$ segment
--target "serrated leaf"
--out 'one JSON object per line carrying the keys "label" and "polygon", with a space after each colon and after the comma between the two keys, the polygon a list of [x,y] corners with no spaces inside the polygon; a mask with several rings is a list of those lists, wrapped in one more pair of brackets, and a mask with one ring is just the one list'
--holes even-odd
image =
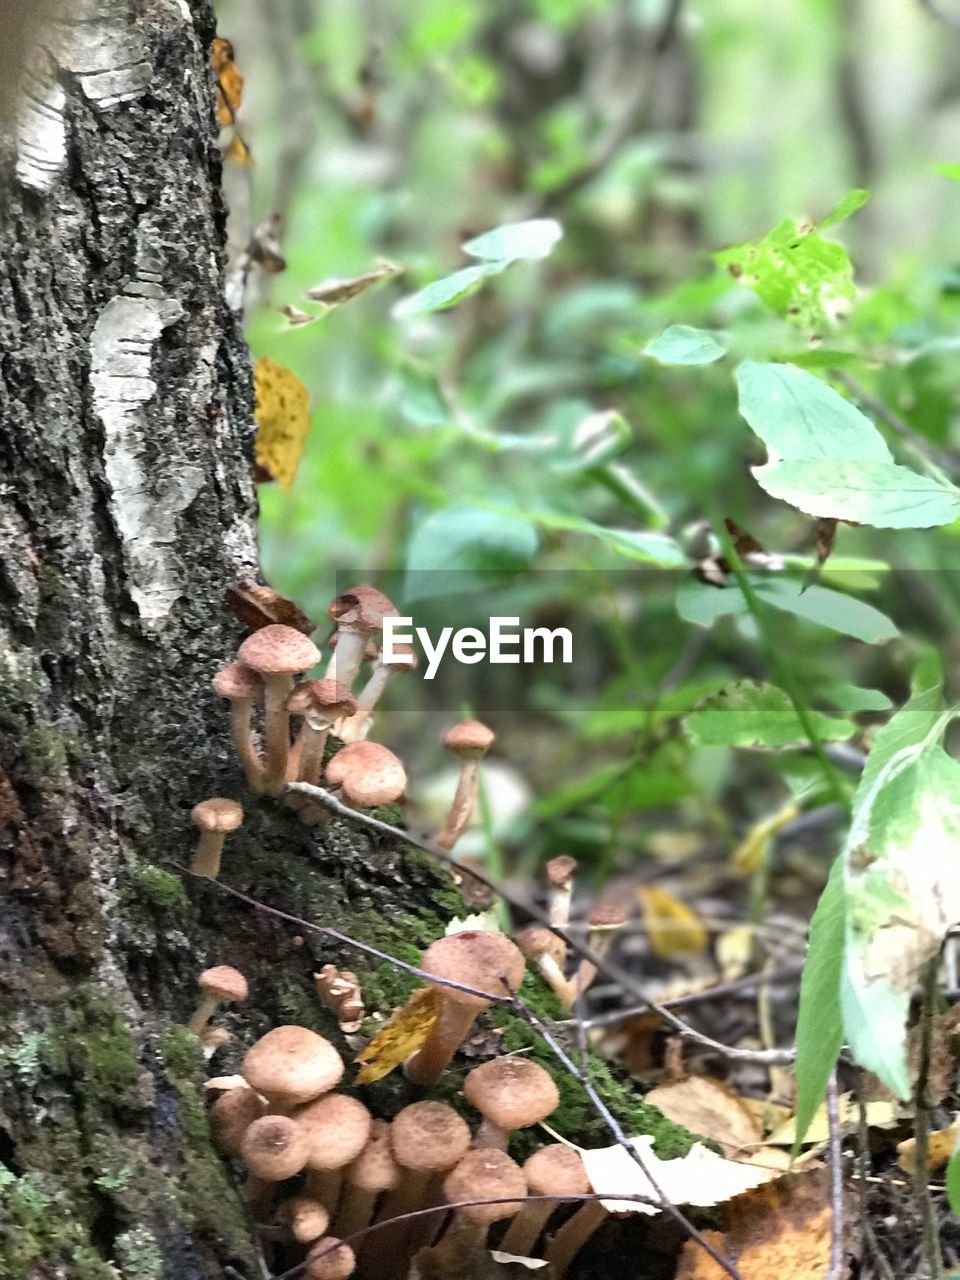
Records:
{"label": "serrated leaf", "polygon": [[555,219],[532,219],[510,224],[505,224],[473,238],[462,245],[463,252],[472,257],[504,265],[517,260],[538,260],[548,256],[562,237],[564,228]]}
{"label": "serrated leaf", "polygon": [[648,342],[643,353],[664,364],[673,365],[703,365],[715,362],[726,354],[726,350],[710,332],[685,325],[671,325]]}
{"label": "serrated leaf", "polygon": [[442,994],[433,987],[424,987],[414,991],[405,1005],[395,1011],[387,1023],[357,1055],[356,1061],[362,1065],[355,1080],[358,1085],[373,1083],[385,1077],[425,1044],[439,1016],[442,1006]]}
{"label": "serrated leaf", "polygon": [[736,369],[740,413],[768,448],[772,461],[791,461],[820,458],[890,460],[891,454],[883,438],[869,419],[819,378],[793,365],[745,361]]}
{"label": "serrated leaf", "polygon": [[[698,745],[750,748],[781,749],[808,745],[808,738],[787,694],[775,686],[745,680],[735,682],[709,698],[685,717],[684,727],[691,740]],[[822,740],[843,740],[852,736],[856,729],[851,722],[813,711],[808,711],[815,729]]]}
{"label": "serrated leaf", "polygon": [[254,368],[254,383],[256,395],[255,416],[258,428],[254,447],[256,462],[274,479],[284,487],[289,487],[295,478],[310,427],[308,390],[292,371],[265,356],[256,361]]}
{"label": "serrated leaf", "polygon": [[818,458],[801,461],[779,462],[752,468],[754,476],[765,491],[810,515],[834,518],[881,528],[925,528],[948,524],[960,517],[960,489],[929,476],[919,474],[892,462],[835,458]]}

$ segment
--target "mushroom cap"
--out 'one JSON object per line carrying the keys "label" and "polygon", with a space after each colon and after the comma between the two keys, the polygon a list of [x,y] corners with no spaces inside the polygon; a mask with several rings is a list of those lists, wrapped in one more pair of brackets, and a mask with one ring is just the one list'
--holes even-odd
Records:
{"label": "mushroom cap", "polygon": [[447,1104],[431,1101],[422,1101],[405,1106],[395,1117],[390,1130],[391,1148],[398,1164],[408,1169],[423,1173],[433,1173],[450,1169],[466,1154],[471,1142],[470,1130],[461,1116]]}
{"label": "mushroom cap", "polygon": [[259,699],[263,694],[263,681],[258,672],[241,662],[233,662],[216,673],[212,680],[212,687],[219,696],[231,700]]}
{"label": "mushroom cap", "polygon": [[483,756],[495,740],[495,735],[489,727],[476,720],[467,720],[458,723],[448,730],[441,741],[444,748],[460,756],[468,758]]}
{"label": "mushroom cap", "polygon": [[240,1157],[250,1174],[270,1182],[279,1182],[301,1171],[305,1166],[309,1146],[306,1134],[294,1118],[280,1115],[266,1115],[252,1122],[245,1131],[240,1146]]}
{"label": "mushroom cap", "polygon": [[412,646],[405,644],[394,643],[393,648],[394,658],[389,663],[384,657],[380,658],[386,666],[402,670],[416,670],[419,666],[419,657]]}
{"label": "mushroom cap", "polygon": [[566,955],[566,945],[562,939],[545,927],[531,926],[518,933],[515,940],[525,958],[535,962],[543,956],[551,957],[559,966],[564,963]]}
{"label": "mushroom cap", "polygon": [[349,1246],[332,1237],[324,1237],[315,1244],[307,1258],[306,1276],[313,1280],[345,1280],[353,1274],[356,1264],[354,1252]]}
{"label": "mushroom cap", "polygon": [[[489,931],[464,931],[438,939],[422,953],[420,965],[422,970],[433,977],[458,983],[492,995],[507,994],[500,980],[502,974],[511,990],[516,991],[522,981],[525,969],[523,955],[515,943],[501,933]],[[490,1001],[438,983],[434,983],[448,1000],[478,1011],[489,1006]]]}
{"label": "mushroom cap", "polygon": [[295,1239],[302,1244],[311,1244],[323,1236],[329,1225],[330,1214],[322,1203],[308,1196],[296,1196],[282,1205],[278,1216],[289,1225]]}
{"label": "mushroom cap", "polygon": [[617,929],[627,922],[627,913],[624,908],[611,904],[600,904],[592,909],[588,916],[588,925],[590,929]]}
{"label": "mushroom cap", "polygon": [[243,642],[238,651],[238,657],[245,665],[264,675],[285,674],[295,674],[308,670],[321,660],[321,653],[309,638],[294,628],[278,624],[271,624],[256,631]]}
{"label": "mushroom cap", "polygon": [[[448,1203],[485,1199],[494,1200],[512,1196],[524,1197],[528,1191],[524,1171],[504,1152],[484,1148],[469,1151],[443,1181],[443,1195]],[[503,1204],[479,1204],[460,1209],[460,1214],[471,1223],[486,1224],[515,1215],[522,1206],[522,1199]]]}
{"label": "mushroom cap", "polygon": [[389,1123],[381,1120],[375,1120],[371,1129],[371,1135],[364,1149],[352,1164],[347,1175],[347,1183],[369,1193],[391,1190],[398,1184],[400,1177],[400,1168],[394,1156],[391,1143]]}
{"label": "mushroom cap", "polygon": [[502,1057],[492,1059],[471,1070],[464,1079],[463,1096],[495,1125],[508,1133],[540,1122],[553,1112],[559,1104],[559,1091],[553,1078],[541,1065],[522,1057]]}
{"label": "mushroom cap", "polygon": [[215,797],[199,802],[191,811],[192,822],[201,830],[222,833],[232,832],[242,825],[244,813],[240,804],[230,799],[221,797]]}
{"label": "mushroom cap", "polygon": [[549,883],[556,887],[563,887],[569,884],[575,875],[579,865],[577,859],[568,855],[560,855],[551,859],[546,863],[545,870]]}
{"label": "mushroom cap", "polygon": [[255,1091],[247,1086],[228,1090],[219,1096],[210,1109],[208,1116],[215,1145],[224,1154],[235,1156],[239,1155],[242,1139],[249,1126],[264,1115],[266,1103]]}
{"label": "mushroom cap", "polygon": [[384,616],[398,616],[397,607],[383,594],[368,584],[359,584],[340,594],[328,607],[328,615],[342,628],[373,634],[382,631]]}
{"label": "mushroom cap", "polygon": [[324,718],[329,720],[351,715],[356,711],[356,699],[350,691],[333,680],[324,678],[313,681],[305,681],[294,689],[287,701],[287,709],[295,714],[308,715],[312,712],[326,713]]}
{"label": "mushroom cap", "polygon": [[362,807],[371,807],[396,801],[406,789],[407,777],[401,761],[386,747],[369,741],[361,741],[344,746],[327,764],[326,777],[332,783],[342,786],[348,799]]}
{"label": "mushroom cap", "polygon": [[344,1064],[337,1050],[325,1039],[309,1029],[291,1025],[282,1025],[267,1033],[248,1050],[241,1067],[241,1073],[250,1086],[278,1104],[295,1105],[308,1102],[335,1087],[343,1075]]}
{"label": "mushroom cap", "polygon": [[563,1143],[553,1143],[539,1149],[524,1162],[523,1169],[531,1193],[539,1195],[577,1195],[589,1193],[591,1187],[583,1162],[577,1150]]}
{"label": "mushroom cap", "polygon": [[200,974],[199,985],[204,992],[217,997],[220,1001],[237,1002],[245,1000],[248,994],[248,985],[244,976],[236,969],[226,964],[208,969]]}
{"label": "mushroom cap", "polygon": [[311,1169],[328,1170],[341,1168],[356,1159],[369,1139],[373,1119],[366,1107],[359,1100],[344,1094],[328,1094],[309,1104],[297,1113],[297,1120],[308,1136],[309,1148],[307,1163]]}

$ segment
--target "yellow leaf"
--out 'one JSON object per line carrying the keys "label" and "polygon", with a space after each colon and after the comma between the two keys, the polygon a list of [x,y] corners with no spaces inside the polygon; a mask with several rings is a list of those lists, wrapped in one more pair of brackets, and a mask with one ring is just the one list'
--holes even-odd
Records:
{"label": "yellow leaf", "polygon": [[440,1013],[442,1002],[441,993],[430,986],[414,991],[407,1003],[395,1012],[383,1028],[357,1056],[357,1062],[362,1064],[356,1079],[357,1084],[371,1083],[383,1078],[424,1045]]}
{"label": "yellow leaf", "polygon": [[248,144],[235,131],[223,153],[224,160],[233,163],[243,165],[251,165],[254,161]]}
{"label": "yellow leaf", "polygon": [[215,37],[212,42],[211,51],[211,62],[217,78],[216,110],[218,123],[222,126],[232,125],[241,104],[244,81],[233,60],[234,54],[233,47],[230,41],[221,37]]}
{"label": "yellow leaf", "polygon": [[294,480],[310,427],[307,389],[290,370],[265,357],[257,360],[254,369],[254,382],[256,393],[255,415],[258,427],[255,445],[255,461],[284,487],[289,487]]}
{"label": "yellow leaf", "polygon": [[753,824],[744,838],[731,853],[731,865],[734,870],[743,875],[751,874],[761,865],[767,853],[770,842],[778,833],[796,817],[799,812],[798,806],[791,802],[775,813]]}
{"label": "yellow leaf", "polygon": [[[928,1137],[928,1149],[925,1173],[935,1172],[945,1167],[960,1142],[960,1120],[955,1119],[949,1128],[931,1131]],[[916,1138],[908,1138],[897,1145],[897,1164],[912,1176],[917,1173]]]}
{"label": "yellow leaf", "polygon": [[[878,1128],[890,1128],[896,1124],[896,1112],[893,1103],[880,1100],[866,1103],[866,1119],[868,1126]],[[804,1145],[825,1143],[829,1137],[829,1126],[826,1103],[822,1103],[808,1126],[804,1138]],[[764,1141],[766,1145],[781,1146],[792,1146],[796,1137],[796,1117],[791,1117],[776,1128]],[[838,1117],[841,1125],[856,1124],[859,1118],[859,1109],[851,1094],[845,1093],[838,1098]]]}
{"label": "yellow leaf", "polygon": [[637,892],[651,948],[658,957],[668,959],[680,953],[701,952],[706,948],[708,938],[707,931],[694,911],[664,890],[651,885],[640,885]]}

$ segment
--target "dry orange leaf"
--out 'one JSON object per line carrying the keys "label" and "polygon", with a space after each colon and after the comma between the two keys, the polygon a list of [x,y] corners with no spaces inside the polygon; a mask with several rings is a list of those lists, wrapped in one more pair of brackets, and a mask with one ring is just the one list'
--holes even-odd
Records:
{"label": "dry orange leaf", "polygon": [[249,146],[238,133],[234,132],[229,142],[223,151],[223,156],[226,161],[243,165],[252,165],[253,159]]}
{"label": "dry orange leaf", "polygon": [[255,444],[255,460],[272,478],[285,487],[289,487],[295,478],[310,427],[308,391],[292,371],[268,358],[259,358],[254,367],[254,382],[256,394],[255,416],[258,426]]}
{"label": "dry orange leaf", "polygon": [[[940,1170],[946,1166],[955,1149],[960,1143],[960,1117],[947,1128],[930,1132],[928,1139],[928,1148],[926,1166],[927,1173]],[[917,1171],[916,1138],[909,1138],[897,1145],[897,1164],[912,1176]]]}
{"label": "dry orange leaf", "polygon": [[651,948],[659,958],[669,959],[679,954],[703,952],[707,945],[708,937],[706,929],[694,911],[665,890],[651,885],[641,885],[636,890]]}
{"label": "dry orange leaf", "polygon": [[285,598],[267,585],[254,582],[244,582],[228,587],[225,596],[225,603],[235,617],[252,631],[274,624],[280,624],[296,629],[309,636],[316,628],[316,624],[293,602]]}
{"label": "dry orange leaf", "polygon": [[424,987],[413,992],[406,1004],[394,1012],[389,1021],[357,1056],[356,1061],[362,1065],[356,1079],[357,1084],[371,1083],[383,1078],[424,1045],[440,1013],[442,1002],[441,993],[432,987]]}
{"label": "dry orange leaf", "polygon": [[235,123],[236,115],[241,104],[244,81],[234,62],[234,50],[231,42],[221,37],[214,37],[211,47],[211,62],[217,78],[216,109],[218,123],[225,127]]}
{"label": "dry orange leaf", "polygon": [[759,1142],[761,1135],[760,1122],[729,1087],[718,1081],[705,1077],[691,1076],[674,1084],[657,1086],[646,1095],[645,1101],[656,1107],[671,1120],[686,1127],[689,1131],[717,1142],[727,1157],[734,1157],[743,1149]]}
{"label": "dry orange leaf", "polygon": [[800,808],[792,801],[776,812],[754,823],[745,836],[732,852],[730,861],[732,869],[739,874],[748,875],[756,871],[766,858],[771,842],[779,832],[797,817]]}

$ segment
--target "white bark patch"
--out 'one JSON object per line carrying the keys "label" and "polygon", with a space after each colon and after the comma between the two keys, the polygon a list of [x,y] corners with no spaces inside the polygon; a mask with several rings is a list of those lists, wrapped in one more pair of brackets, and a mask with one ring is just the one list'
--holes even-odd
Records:
{"label": "white bark patch", "polygon": [[51,190],[66,160],[65,93],[56,78],[57,68],[45,50],[36,49],[23,73],[20,90],[17,126],[17,180],[26,187],[44,194]]}
{"label": "white bark patch", "polygon": [[112,513],[122,542],[130,595],[145,623],[152,624],[164,618],[182,592],[182,572],[174,547],[177,518],[203,488],[202,469],[178,464],[175,473],[166,469],[162,460],[149,460],[149,426],[144,408],[158,390],[151,374],[153,348],[163,331],[184,313],[178,301],[164,297],[157,273],[142,268],[137,278],[107,304],[99,315],[91,339],[91,379],[94,406],[105,430],[104,470],[112,491]]}

